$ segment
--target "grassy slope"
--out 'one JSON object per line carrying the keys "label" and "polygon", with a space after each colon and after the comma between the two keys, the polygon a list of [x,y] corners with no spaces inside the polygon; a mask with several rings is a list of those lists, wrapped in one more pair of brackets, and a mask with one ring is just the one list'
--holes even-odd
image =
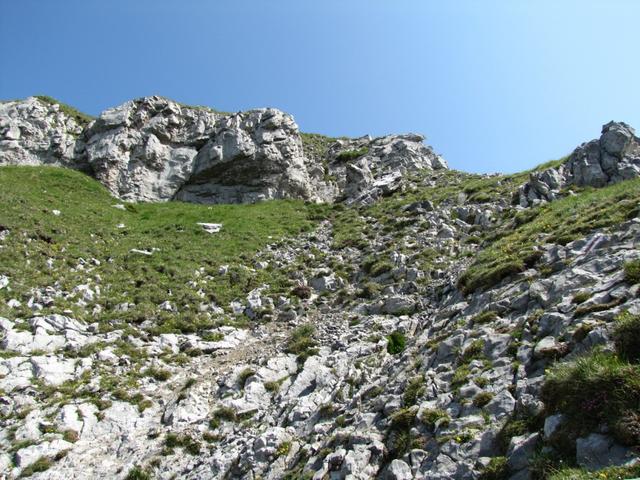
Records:
{"label": "grassy slope", "polygon": [[505,231],[506,234],[480,251],[473,264],[461,278],[459,285],[466,292],[493,285],[510,274],[517,273],[534,264],[537,259],[536,246],[545,243],[555,243],[564,244],[584,236],[597,229],[614,226],[638,215],[640,198],[640,179],[634,179],[599,189],[585,189],[577,194],[517,214],[514,220]]}
{"label": "grassy slope", "polygon": [[[195,306],[204,301],[216,301],[222,306],[265,281],[280,282],[277,272],[266,271],[252,272],[239,265],[251,265],[256,253],[267,244],[287,235],[295,235],[312,227],[320,208],[295,201],[276,201],[250,205],[227,205],[205,206],[175,202],[128,204],[125,211],[112,207],[118,202],[96,181],[80,173],[64,169],[40,167],[1,167],[0,172],[0,224],[11,231],[0,251],[0,273],[9,276],[11,290],[0,289],[0,315],[15,316],[18,312],[10,310],[4,303],[12,297],[24,303],[29,299],[31,288],[58,284],[66,293],[82,283],[99,284],[103,292],[96,302],[105,310],[94,318],[105,321],[123,317],[132,321],[142,321],[150,318],[173,325],[177,320],[157,313],[157,305],[168,299],[180,307],[182,322],[186,317],[198,324]],[[65,300],[58,298],[51,311],[59,312],[69,307],[77,317],[89,319],[93,305],[83,309],[75,305],[76,299]],[[196,222],[223,223],[222,231],[217,234],[207,234]],[[122,302],[135,302],[138,306],[127,314],[115,312],[113,307]],[[160,249],[151,256],[130,253],[134,249]],[[219,265],[231,265],[230,275],[218,275]],[[82,259],[88,263],[83,270],[77,268]],[[53,269],[46,266],[49,258],[53,259]],[[197,288],[186,284],[191,281],[199,282]],[[53,209],[63,212],[58,217],[52,213]],[[197,294],[198,288],[204,292],[204,299]],[[100,266],[93,265],[92,259],[98,259]],[[205,269],[201,275],[194,273],[201,268]]]}

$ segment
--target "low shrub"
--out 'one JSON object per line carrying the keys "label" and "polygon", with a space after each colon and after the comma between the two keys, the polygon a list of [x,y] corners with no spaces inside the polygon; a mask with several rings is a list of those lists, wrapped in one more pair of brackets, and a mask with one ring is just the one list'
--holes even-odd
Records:
{"label": "low shrub", "polygon": [[396,330],[390,334],[387,338],[387,352],[393,355],[399,354],[405,350],[406,346],[406,337],[402,331]]}
{"label": "low shrub", "polygon": [[366,282],[359,291],[358,294],[359,298],[374,299],[379,294],[381,290],[381,286],[374,282]]}
{"label": "low shrub", "polygon": [[200,451],[200,446],[198,442],[187,434],[181,435],[171,432],[170,432],[166,435],[164,445],[169,449],[178,448],[176,447],[182,448],[187,452],[193,455],[197,455]]}
{"label": "low shrub", "polygon": [[640,259],[636,259],[638,260],[634,260],[626,262],[623,267],[626,281],[631,284],[635,284],[640,283]]}
{"label": "low shrub", "polygon": [[426,409],[421,412],[420,416],[420,420],[431,429],[434,429],[437,422],[440,421],[440,425],[446,428],[449,424],[451,420],[449,414],[445,410],[439,409]]}
{"label": "low shrub", "polygon": [[640,362],[640,316],[636,315],[632,315],[627,312],[619,316],[616,320],[613,336],[617,353],[624,360],[635,363]]}
{"label": "low shrub", "polygon": [[424,378],[421,376],[416,376],[409,381],[406,386],[404,392],[403,399],[405,407],[415,405],[417,401],[417,399],[421,396],[425,389],[424,382]]}
{"label": "low shrub", "polygon": [[400,409],[391,415],[389,428],[386,439],[386,444],[388,451],[388,455],[389,459],[399,458],[414,448],[420,448],[422,444],[421,439],[413,435],[411,431],[416,421],[417,407]]}
{"label": "low shrub", "polygon": [[347,161],[354,160],[362,156],[366,155],[369,151],[369,147],[363,147],[359,149],[348,150],[341,152],[337,155],[336,160],[341,161]]}
{"label": "low shrub", "polygon": [[277,448],[275,453],[276,457],[278,457],[287,456],[291,449],[292,445],[291,441],[287,441],[280,443]]}
{"label": "low shrub", "polygon": [[144,371],[145,375],[153,378],[157,381],[162,382],[167,381],[171,376],[171,372],[166,369],[161,369],[154,367],[150,367]]}
{"label": "low shrub", "polygon": [[481,408],[485,406],[493,399],[494,395],[492,392],[479,392],[473,399],[473,405],[479,408]]}
{"label": "low shrub", "polygon": [[47,457],[39,457],[36,461],[32,463],[22,470],[21,477],[27,477],[39,472],[43,472],[47,470],[51,467],[53,463],[51,459]]}
{"label": "low shrub", "polygon": [[510,472],[507,463],[507,458],[503,456],[491,458],[488,465],[483,469],[478,479],[481,480],[507,480],[510,476]]}
{"label": "low shrub", "polygon": [[213,413],[212,417],[209,422],[209,426],[214,429],[220,426],[221,421],[235,422],[238,420],[238,416],[235,410],[230,407],[223,406],[216,409]]}
{"label": "low shrub", "polygon": [[544,417],[543,415],[529,415],[527,412],[523,411],[515,415],[509,417],[498,433],[496,440],[496,445],[500,453],[505,454],[512,438],[517,436],[521,436],[531,432],[534,432],[542,428]]}
{"label": "low shrub", "polygon": [[242,370],[238,376],[238,382],[244,390],[244,388],[247,380],[257,372],[251,368],[246,368]]}
{"label": "low shrub", "polygon": [[138,466],[134,466],[128,473],[125,480],[150,480],[151,478],[150,473]]}

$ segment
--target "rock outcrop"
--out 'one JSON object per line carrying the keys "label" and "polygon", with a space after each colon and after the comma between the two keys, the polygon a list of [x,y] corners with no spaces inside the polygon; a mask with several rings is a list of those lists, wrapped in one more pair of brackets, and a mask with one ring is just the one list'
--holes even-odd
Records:
{"label": "rock outcrop", "polygon": [[367,203],[401,188],[403,176],[408,173],[446,168],[446,162],[423,143],[424,137],[417,135],[395,135],[372,139],[368,137],[350,140],[338,140],[330,147],[326,159],[305,152],[297,124],[290,115],[273,108],[252,110],[235,114],[222,114],[206,108],[185,106],[159,96],[151,96],[133,100],[104,112],[85,127],[65,112],[60,105],[33,97],[23,101],[0,104],[0,164],[29,165],[59,165],[86,171],[106,186],[113,195],[126,201],[158,201],[177,200],[200,203],[250,203],[263,200],[289,198],[320,202],[345,201]]}
{"label": "rock outcrop", "polygon": [[30,97],[24,100],[4,102],[0,103],[0,165],[53,165],[86,170],[88,166],[82,160],[77,151],[82,148],[82,142],[80,138],[83,131],[83,126],[57,104],[44,101],[36,97]]}
{"label": "rock outcrop", "polygon": [[195,158],[191,175],[174,197],[179,200],[200,203],[250,203],[261,200],[287,198],[298,198],[308,200],[323,200],[316,195],[316,187],[311,181],[308,171],[310,167],[304,154],[297,126],[292,117],[276,109],[260,109],[233,115],[220,119],[208,141]]}
{"label": "rock outcrop", "polygon": [[446,161],[433,151],[431,147],[424,144],[425,136],[415,134],[393,135],[376,138],[366,137],[350,140],[339,140],[328,149],[328,174],[335,179],[338,194],[349,203],[358,203],[369,204],[379,197],[390,194],[401,188],[403,177],[407,174],[423,171],[444,169],[448,168]]}
{"label": "rock outcrop", "polygon": [[600,187],[640,176],[640,139],[635,136],[635,130],[627,124],[620,122],[611,122],[603,126],[600,139],[590,141],[579,146],[568,158],[566,162],[555,168],[550,168],[540,172],[531,173],[529,182],[521,186],[518,192],[518,203],[524,207],[544,201],[550,201],[561,195],[563,190],[570,186],[583,186]]}
{"label": "rock outcrop", "polygon": [[98,119],[90,125],[84,134],[86,146],[83,156],[91,166],[96,178],[102,183],[118,198],[131,201],[149,201],[170,200],[191,175],[194,161],[199,149],[206,143],[222,115],[206,109],[185,107],[161,97],[154,96],[131,101],[102,113]]}

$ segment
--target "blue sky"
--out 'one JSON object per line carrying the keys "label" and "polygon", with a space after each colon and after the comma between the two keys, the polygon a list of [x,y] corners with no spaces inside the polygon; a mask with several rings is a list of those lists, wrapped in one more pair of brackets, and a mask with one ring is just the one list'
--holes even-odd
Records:
{"label": "blue sky", "polygon": [[34,94],[49,94],[92,115],[137,96],[159,94],[187,103],[208,105],[223,110],[234,111],[271,105],[293,114],[303,131],[352,136],[407,132],[421,132],[453,168],[476,172],[517,171],[569,153],[577,144],[598,136],[602,125],[612,119],[625,121],[640,129],[640,27],[640,0],[386,0],[172,0],[0,0],[0,99],[19,98]]}

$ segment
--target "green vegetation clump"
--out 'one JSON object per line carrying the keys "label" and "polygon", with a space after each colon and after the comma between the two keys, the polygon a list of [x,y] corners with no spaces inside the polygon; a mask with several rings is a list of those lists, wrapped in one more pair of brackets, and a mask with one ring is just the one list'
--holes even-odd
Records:
{"label": "green vegetation clump", "polygon": [[341,152],[337,155],[336,160],[341,161],[349,161],[354,160],[365,155],[369,152],[369,148],[365,146],[359,149],[348,150]]}
{"label": "green vegetation clump", "polygon": [[591,293],[587,291],[583,291],[576,293],[573,298],[572,301],[573,304],[579,304],[583,303],[588,300],[591,296]]}
{"label": "green vegetation clump", "polygon": [[242,386],[240,387],[244,388],[247,380],[256,373],[254,369],[250,368],[245,368],[245,369],[241,371],[238,377],[238,383]]}
{"label": "green vegetation clump", "polygon": [[624,268],[625,278],[627,282],[631,284],[635,284],[640,283],[640,259],[629,261],[624,264]]}
{"label": "green vegetation clump", "polygon": [[541,419],[535,416],[525,415],[520,415],[510,416],[506,423],[503,425],[496,438],[496,445],[501,453],[506,453],[510,442],[513,437],[525,435],[527,433],[538,430],[541,426]]}
{"label": "green vegetation clump", "polygon": [[369,271],[372,277],[376,277],[388,272],[394,268],[393,264],[388,261],[380,261],[372,265]]}
{"label": "green vegetation clump", "polygon": [[21,473],[21,477],[27,477],[31,476],[36,473],[45,471],[49,469],[53,464],[52,458],[46,457],[40,457],[34,462],[29,465],[23,469]]}
{"label": "green vegetation clump", "polygon": [[328,152],[330,146],[337,141],[337,138],[330,137],[319,134],[309,133],[300,133],[301,141],[302,139],[303,150],[307,158],[318,161],[324,160],[327,156]]}
{"label": "green vegetation clump", "polygon": [[150,473],[142,468],[138,466],[134,466],[128,473],[125,480],[149,480],[152,478]]}
{"label": "green vegetation clump", "polygon": [[482,358],[485,345],[484,340],[480,339],[476,339],[464,350],[460,356],[459,361],[463,364],[469,363],[473,360],[477,359]]}
{"label": "green vegetation clump", "polygon": [[166,369],[162,369],[154,367],[150,367],[144,371],[145,375],[153,378],[157,381],[162,382],[167,381],[171,376],[171,372]]}
{"label": "green vegetation clump", "polygon": [[238,418],[236,411],[230,407],[221,406],[214,411],[212,417],[210,421],[210,425],[213,429],[218,427],[221,421],[236,422]]}
{"label": "green vegetation clump", "polygon": [[288,441],[286,441],[279,444],[276,450],[276,457],[281,457],[286,456],[288,455],[290,451],[292,446],[292,442]]}
{"label": "green vegetation clump", "polygon": [[355,208],[343,209],[341,204],[334,206],[334,211],[332,216],[333,230],[333,246],[336,250],[349,247],[363,249],[367,247],[369,243],[364,235],[367,226],[364,220]]}
{"label": "green vegetation clump", "polygon": [[387,352],[393,355],[403,352],[406,347],[406,338],[403,332],[398,329],[390,334],[387,338]]}
{"label": "green vegetation clump", "polygon": [[423,444],[422,440],[412,434],[411,430],[416,422],[417,407],[400,409],[391,415],[390,420],[389,428],[386,439],[386,443],[388,451],[388,458],[391,459],[399,458],[414,448],[420,448]]}
{"label": "green vegetation clump", "polygon": [[481,313],[477,315],[472,319],[473,323],[479,325],[489,323],[497,319],[498,317],[497,313],[493,311],[488,310]]}
{"label": "green vegetation clump", "polygon": [[478,479],[481,480],[506,480],[510,477],[510,473],[509,468],[507,464],[507,457],[502,456],[491,458],[488,465],[483,469]]}
{"label": "green vegetation clump", "polygon": [[276,381],[268,381],[264,383],[264,386],[267,391],[272,393],[276,393],[279,391],[282,384],[288,377],[286,376]]}
{"label": "green vegetation clump", "polygon": [[458,388],[463,385],[468,381],[471,374],[471,370],[468,365],[463,363],[459,366],[456,369],[453,376],[452,375],[451,385],[454,389]]}
{"label": "green vegetation clump", "polygon": [[606,423],[620,442],[627,444],[640,444],[640,365],[630,363],[611,353],[596,351],[571,362],[557,364],[548,371],[542,391],[542,398],[549,412],[566,414],[568,421],[568,429],[576,436],[586,434],[594,430],[601,424]]}
{"label": "green vegetation clump", "polygon": [[476,395],[473,399],[473,405],[479,408],[481,408],[485,406],[493,399],[494,395],[494,393],[484,391],[486,392],[481,392]]}
{"label": "green vegetation clump", "polygon": [[437,422],[440,421],[440,425],[445,428],[449,425],[451,419],[449,415],[445,410],[439,409],[426,409],[421,412],[420,416],[420,420],[431,429],[435,428]]}
{"label": "green vegetation clump", "polygon": [[317,344],[313,337],[316,332],[315,325],[308,323],[299,326],[291,333],[286,343],[285,352],[288,353],[297,355],[297,359],[300,364],[303,364],[307,358],[318,353]]}
{"label": "green vegetation clump", "polygon": [[49,96],[41,95],[37,95],[34,97],[46,104],[51,105],[58,105],[61,111],[67,115],[73,118],[79,125],[83,127],[85,126],[95,119],[95,117],[84,113],[71,106],[61,102],[54,98]]}
{"label": "green vegetation clump", "polygon": [[405,407],[415,405],[418,399],[423,393],[425,389],[423,376],[419,375],[411,379],[407,384],[403,395],[403,399]]}
{"label": "green vegetation clump", "polygon": [[166,435],[164,444],[167,449],[172,450],[175,448],[183,448],[187,452],[192,455],[197,455],[200,451],[200,444],[194,439],[188,435],[184,434],[180,435],[172,432],[170,432]]}
{"label": "green vegetation clump", "polygon": [[598,189],[585,188],[579,195],[569,196],[527,211],[527,221],[518,226],[509,225],[495,241],[479,252],[474,262],[459,279],[458,286],[465,293],[470,293],[479,289],[491,287],[510,275],[519,273],[535,265],[542,254],[535,248],[540,242],[566,244],[595,230],[619,224],[637,215],[640,198],[640,179],[633,179]]}
{"label": "green vegetation clump", "polygon": [[358,292],[358,296],[362,298],[371,299],[376,298],[379,294],[381,290],[381,286],[377,283],[373,282],[366,282]]}
{"label": "green vegetation clump", "polygon": [[617,353],[624,360],[635,363],[640,363],[640,315],[632,315],[627,312],[618,317],[615,324],[613,336]]}
{"label": "green vegetation clump", "polygon": [[63,440],[68,441],[66,442],[74,443],[78,441],[79,439],[79,434],[77,431],[70,429],[63,431]]}

